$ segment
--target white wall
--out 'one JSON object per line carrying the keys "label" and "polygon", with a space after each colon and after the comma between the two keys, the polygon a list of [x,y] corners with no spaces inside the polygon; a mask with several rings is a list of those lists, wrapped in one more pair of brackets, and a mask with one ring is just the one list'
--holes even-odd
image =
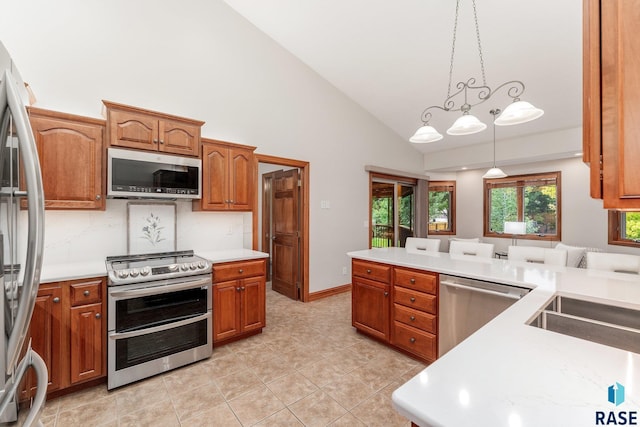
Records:
{"label": "white wall", "polygon": [[[640,255],[640,249],[614,245],[608,245],[607,226],[607,211],[602,208],[602,201],[589,198],[589,170],[579,157],[567,159],[501,167],[506,174],[511,175],[557,171],[561,171],[562,240],[565,244],[595,248],[608,252],[630,253]],[[456,173],[456,208],[457,218],[456,231],[458,237],[482,237],[483,229],[483,182],[482,175],[486,172],[485,168],[471,171],[464,171]],[[482,241],[495,244],[495,250],[505,250],[511,243],[511,239],[489,238],[482,238]],[[527,240],[519,239],[518,245],[542,246],[546,247],[555,246],[556,242]],[[441,251],[448,251],[448,236],[442,238]]]}
{"label": "white wall", "polygon": [[[23,0],[4,2],[0,19],[0,39],[12,54],[25,80],[29,82],[38,100],[37,106],[76,114],[100,117],[101,98],[206,121],[203,136],[257,146],[258,153],[310,161],[310,292],[349,283],[349,277],[342,275],[342,267],[350,265],[346,251],[368,247],[368,230],[362,224],[368,217],[368,178],[363,165],[370,164],[413,172],[423,172],[422,157],[406,142],[234,12],[220,0],[154,1],[150,0],[94,2],[78,0]],[[108,202],[106,212],[51,212],[47,214],[47,225],[45,262],[61,261],[72,256],[95,257],[121,252],[125,246],[124,218],[126,210],[120,201]],[[244,215],[229,217],[224,214],[188,212],[187,205],[179,205],[179,245],[196,249],[246,245],[247,222]],[[320,200],[329,200],[332,208],[320,210]],[[227,234],[229,225],[239,233]]]}

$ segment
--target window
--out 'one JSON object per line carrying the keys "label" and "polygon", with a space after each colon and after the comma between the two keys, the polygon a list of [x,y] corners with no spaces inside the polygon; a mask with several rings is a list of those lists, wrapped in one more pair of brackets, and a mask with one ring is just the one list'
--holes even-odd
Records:
{"label": "window", "polygon": [[[528,239],[549,240],[561,240],[561,223],[560,172],[552,172],[548,173],[514,176],[497,179],[484,179],[484,237],[515,237]],[[526,222],[526,233],[522,235],[505,234],[504,229],[505,222]]]}
{"label": "window", "polygon": [[456,197],[455,192],[455,181],[430,181],[428,186],[429,190],[428,207],[429,214],[428,223],[428,234],[432,235],[437,234],[452,235],[456,233],[455,228],[455,201]]}
{"label": "window", "polygon": [[609,244],[619,245],[640,247],[640,212],[631,212],[609,211]]}

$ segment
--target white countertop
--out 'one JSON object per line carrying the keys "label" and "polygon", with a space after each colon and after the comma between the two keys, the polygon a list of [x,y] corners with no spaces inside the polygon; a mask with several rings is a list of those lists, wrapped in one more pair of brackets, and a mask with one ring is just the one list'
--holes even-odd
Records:
{"label": "white countertop", "polygon": [[[640,310],[640,276],[592,271],[574,268],[522,263],[510,263],[506,260],[490,259],[483,260],[466,256],[453,257],[446,253],[424,254],[409,254],[402,248],[387,248],[349,252],[349,257],[533,288],[531,292],[393,393],[393,404],[397,411],[420,426],[506,426],[510,427],[567,426],[595,426],[596,411],[640,411],[640,355],[530,326],[525,323],[556,293]],[[607,401],[608,387],[616,382],[625,386],[626,401],[617,407]]]}
{"label": "white countertop", "polygon": [[[40,279],[40,283],[45,283],[105,276],[107,275],[106,271],[105,260],[101,260],[62,264],[43,264]],[[231,249],[215,251],[197,252],[195,254],[215,263],[264,258],[268,257],[268,254],[261,252],[248,249]]]}

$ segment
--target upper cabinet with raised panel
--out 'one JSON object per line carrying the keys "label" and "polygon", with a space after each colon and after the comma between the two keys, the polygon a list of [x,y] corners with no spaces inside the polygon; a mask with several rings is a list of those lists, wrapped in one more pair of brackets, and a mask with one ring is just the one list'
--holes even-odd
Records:
{"label": "upper cabinet with raised panel", "polygon": [[640,60],[640,40],[635,32],[635,26],[640,20],[640,2],[629,0],[584,0],[583,127],[583,160],[589,163],[591,170],[591,197],[602,198],[606,209],[640,209],[640,170],[637,166],[637,160],[640,156]]}
{"label": "upper cabinet with raised panel", "polygon": [[199,156],[201,128],[205,122],[175,116],[102,100],[107,110],[107,139],[110,146],[157,151],[166,153],[193,156]]}
{"label": "upper cabinet with raised panel", "polygon": [[103,138],[105,126],[104,120],[90,118],[29,107],[30,121],[36,142],[42,173],[46,209],[104,209],[104,176],[102,167],[103,157]]}
{"label": "upper cabinet with raised panel", "polygon": [[202,172],[202,199],[194,201],[194,208],[198,210],[225,210],[250,211],[253,207],[253,197],[257,183],[254,171],[255,167],[253,153],[255,147],[246,146],[202,138],[202,161],[203,165]]}

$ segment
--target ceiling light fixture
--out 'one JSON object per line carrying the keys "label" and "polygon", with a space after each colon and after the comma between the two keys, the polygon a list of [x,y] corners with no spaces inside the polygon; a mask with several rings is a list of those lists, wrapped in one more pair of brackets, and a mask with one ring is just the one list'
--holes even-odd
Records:
{"label": "ceiling light fixture", "polygon": [[[497,118],[494,115],[494,125],[513,125],[527,122],[538,118],[543,115],[544,111],[527,102],[521,101],[520,97],[525,89],[524,83],[516,80],[506,82],[493,89],[487,86],[484,65],[475,0],[472,0],[473,12],[480,65],[482,77],[482,85],[476,85],[476,78],[471,78],[466,81],[461,81],[456,84],[457,91],[452,94],[452,81],[460,0],[457,0],[451,50],[448,87],[447,96],[442,105],[434,105],[425,109],[421,116],[423,124],[409,140],[414,143],[428,143],[440,140],[444,137],[433,127],[429,125],[432,115],[430,110],[437,109],[456,112],[461,110],[462,114],[446,132],[450,135],[469,135],[485,130],[487,126],[469,112],[472,107],[486,101],[495,93],[503,88],[507,88],[506,93],[512,100],[512,104],[506,107],[501,116]],[[463,97],[463,101],[457,100],[459,96]]]}
{"label": "ceiling light fixture", "polygon": [[501,169],[496,167],[496,162],[495,149],[496,145],[495,130],[495,117],[501,113],[501,109],[491,109],[490,114],[494,117],[493,132],[493,167],[486,172],[483,176],[483,178],[488,179],[502,178],[507,177],[507,174],[502,171]]}

